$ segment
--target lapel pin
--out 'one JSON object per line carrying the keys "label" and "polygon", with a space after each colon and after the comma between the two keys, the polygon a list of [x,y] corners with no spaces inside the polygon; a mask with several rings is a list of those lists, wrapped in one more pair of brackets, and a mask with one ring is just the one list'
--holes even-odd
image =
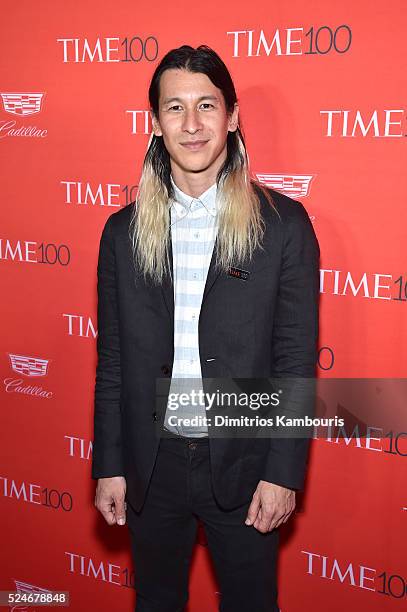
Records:
{"label": "lapel pin", "polygon": [[238,279],[246,281],[248,278],[250,274],[250,272],[238,268],[232,267],[229,270],[228,275]]}

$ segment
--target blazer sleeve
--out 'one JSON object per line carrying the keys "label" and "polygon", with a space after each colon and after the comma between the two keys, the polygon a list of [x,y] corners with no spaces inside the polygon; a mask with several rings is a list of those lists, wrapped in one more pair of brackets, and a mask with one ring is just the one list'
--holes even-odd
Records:
{"label": "blazer sleeve", "polygon": [[[279,287],[272,337],[272,377],[312,378],[316,376],[316,365],[318,356],[319,302],[319,265],[320,249],[312,224],[302,203],[295,202],[295,209],[284,224],[283,248]],[[280,438],[270,438],[270,446],[262,479],[292,489],[302,489],[304,483],[309,443],[309,438]]]}
{"label": "blazer sleeve", "polygon": [[114,242],[112,235],[112,217],[109,217],[104,227],[100,241],[97,274],[97,292],[98,296],[97,315],[98,334],[97,339],[97,360],[94,402],[94,431],[92,465],[92,479],[124,475],[123,470],[121,426],[121,409],[120,405],[121,387],[120,341],[116,282]]}

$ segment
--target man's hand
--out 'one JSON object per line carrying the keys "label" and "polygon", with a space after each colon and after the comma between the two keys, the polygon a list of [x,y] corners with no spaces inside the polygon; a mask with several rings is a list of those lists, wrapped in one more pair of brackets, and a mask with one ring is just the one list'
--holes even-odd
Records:
{"label": "man's hand", "polygon": [[252,499],[248,512],[247,518],[245,522],[248,525],[252,525],[259,531],[265,533],[277,527],[282,523],[287,521],[295,507],[295,491],[267,481],[260,480]]}
{"label": "man's hand", "polygon": [[117,524],[124,525],[126,521],[126,511],[127,505],[125,501],[126,485],[126,480],[122,475],[108,478],[99,478],[97,485],[94,504],[101,513],[109,525]]}

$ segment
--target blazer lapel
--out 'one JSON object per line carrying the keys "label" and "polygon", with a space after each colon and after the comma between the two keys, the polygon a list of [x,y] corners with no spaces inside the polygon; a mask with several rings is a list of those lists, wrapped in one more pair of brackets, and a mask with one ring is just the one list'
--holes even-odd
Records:
{"label": "blazer lapel", "polygon": [[171,275],[168,273],[165,274],[161,287],[164,299],[170,318],[173,323],[174,319],[174,289],[172,280],[173,276],[173,258],[172,247],[171,228],[169,231],[169,259],[171,270]]}
{"label": "blazer lapel", "polygon": [[205,286],[203,294],[202,303],[203,303],[207,296],[213,285],[217,279],[220,273],[220,268],[215,266],[216,258],[215,253],[216,255],[216,250],[218,239],[216,238],[209,267]]}

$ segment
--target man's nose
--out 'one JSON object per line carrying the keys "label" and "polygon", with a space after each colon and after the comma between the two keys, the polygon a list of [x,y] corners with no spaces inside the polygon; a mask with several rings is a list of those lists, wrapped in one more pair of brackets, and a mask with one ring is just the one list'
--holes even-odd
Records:
{"label": "man's nose", "polygon": [[202,128],[202,123],[197,110],[191,110],[185,112],[184,119],[182,129],[189,132],[194,133]]}

